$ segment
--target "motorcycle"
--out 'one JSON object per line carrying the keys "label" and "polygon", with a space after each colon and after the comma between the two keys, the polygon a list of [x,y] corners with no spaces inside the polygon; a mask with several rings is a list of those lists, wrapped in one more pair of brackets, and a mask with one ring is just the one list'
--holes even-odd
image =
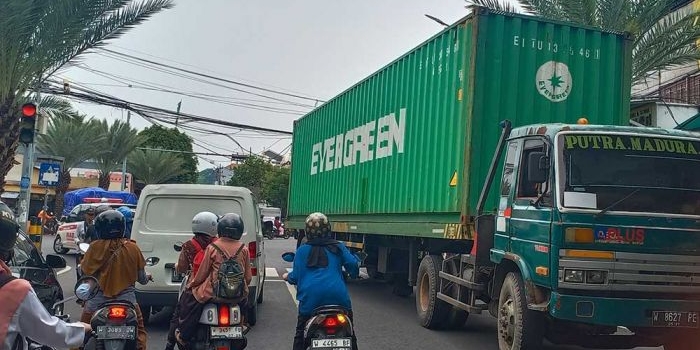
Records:
{"label": "motorcycle", "polygon": [[[341,306],[335,305],[328,305],[320,307],[313,311],[312,316],[305,324],[304,339],[304,345],[307,350],[314,349],[352,350],[353,346],[352,341],[354,333],[354,327],[348,310]],[[283,260],[287,262],[294,262],[295,253],[291,252],[285,252],[282,256]],[[367,257],[366,253],[360,252],[355,254],[361,262]]]}
{"label": "motorcycle", "polygon": [[[116,300],[109,300],[101,305],[95,312],[90,321],[93,330],[92,334],[88,337],[83,348],[85,350],[106,349],[113,350],[136,349],[137,345],[138,323],[136,309],[134,305],[128,301],[114,299]],[[93,298],[99,289],[99,283],[94,277],[88,276],[82,276],[78,281],[88,281],[90,290],[88,297],[80,297],[77,287],[75,294],[79,303],[84,303]],[[153,266],[160,262],[158,258],[150,257],[146,259],[146,266]],[[85,243],[79,243],[79,249],[83,255],[89,249],[89,244]],[[76,269],[80,274],[80,266],[78,265]]]}
{"label": "motorcycle", "polygon": [[[246,335],[249,329],[244,329],[242,322],[242,314],[239,306],[235,304],[209,302],[204,305],[194,337],[190,342],[191,349],[200,349],[235,350],[244,350],[247,346],[247,340]],[[179,297],[184,291],[190,274],[189,273],[182,279]],[[182,249],[182,243],[178,242],[173,246],[174,250],[180,252]]]}
{"label": "motorcycle", "polygon": [[43,226],[43,233],[46,234],[51,235],[55,235],[57,232],[59,225],[60,225],[58,221],[55,216],[54,216],[46,222]]}
{"label": "motorcycle", "polygon": [[283,222],[278,229],[271,222],[267,222],[264,226],[263,234],[266,238],[271,240],[275,238],[282,238],[287,239],[291,237],[291,235],[284,227]]}

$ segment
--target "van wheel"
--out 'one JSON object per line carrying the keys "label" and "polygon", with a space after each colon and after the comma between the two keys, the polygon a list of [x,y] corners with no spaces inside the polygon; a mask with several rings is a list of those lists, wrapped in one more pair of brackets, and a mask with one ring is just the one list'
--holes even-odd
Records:
{"label": "van wheel", "polygon": [[260,304],[263,302],[264,282],[263,284],[262,282],[259,294],[256,300],[257,303]]}
{"label": "van wheel", "polygon": [[152,311],[152,307],[149,305],[139,305],[142,315],[144,323],[144,325],[149,323],[147,322],[149,322]]}
{"label": "van wheel", "polygon": [[53,250],[58,254],[67,254],[69,250],[70,249],[63,248],[63,247],[60,235],[57,235],[54,241],[53,246]]}
{"label": "van wheel", "polygon": [[415,295],[416,307],[420,324],[424,327],[430,329],[434,329],[441,328],[447,315],[449,305],[436,297],[439,290],[439,271],[442,261],[441,257],[434,255],[426,255],[421,262],[418,271],[416,292]]}
{"label": "van wheel", "polygon": [[252,302],[248,307],[247,319],[248,323],[251,327],[255,325],[257,323],[258,303],[256,302]]}
{"label": "van wheel", "polygon": [[545,320],[541,313],[527,309],[526,293],[523,280],[520,274],[516,272],[511,272],[506,275],[500,291],[497,322],[499,350],[537,350],[541,349],[544,336]]}

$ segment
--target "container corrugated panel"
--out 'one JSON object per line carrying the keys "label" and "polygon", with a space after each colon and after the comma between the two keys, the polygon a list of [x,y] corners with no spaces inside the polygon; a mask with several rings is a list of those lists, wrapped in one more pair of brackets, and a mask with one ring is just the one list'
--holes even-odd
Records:
{"label": "container corrugated panel", "polygon": [[[473,215],[469,208],[474,208],[500,133],[498,121],[509,118],[515,126],[553,122],[575,122],[581,115],[598,124],[619,124],[625,122],[629,107],[629,44],[623,35],[608,33],[522,16],[500,14],[478,9],[478,14],[462,20],[299,120],[295,123],[289,203],[289,218],[320,211],[354,222],[404,220],[459,223],[460,214]],[[494,207],[492,200],[486,208]]]}

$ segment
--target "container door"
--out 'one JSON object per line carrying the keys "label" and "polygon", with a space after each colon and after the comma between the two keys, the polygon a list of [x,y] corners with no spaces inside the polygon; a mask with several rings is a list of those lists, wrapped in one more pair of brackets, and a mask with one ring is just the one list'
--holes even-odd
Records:
{"label": "container door", "polygon": [[[552,210],[552,199],[553,179],[549,175],[544,182],[531,182],[528,178],[528,167],[533,166],[529,161],[532,152],[540,152],[545,155],[551,155],[549,148],[543,137],[533,137],[520,140],[522,147],[518,159],[516,187],[511,191],[512,199],[511,205],[506,209],[510,211],[510,218],[508,228],[511,252],[523,258],[531,269],[530,274],[535,282],[541,285],[549,285],[550,247],[551,240]],[[545,159],[540,165],[549,165]]]}

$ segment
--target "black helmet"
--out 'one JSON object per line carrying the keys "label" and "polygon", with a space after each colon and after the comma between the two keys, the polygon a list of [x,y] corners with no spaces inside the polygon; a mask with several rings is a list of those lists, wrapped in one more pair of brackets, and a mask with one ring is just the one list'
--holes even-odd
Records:
{"label": "black helmet", "polygon": [[305,223],[305,232],[309,239],[317,238],[326,237],[330,236],[331,230],[331,224],[329,220],[325,214],[318,212],[316,212],[311,214],[306,218]]}
{"label": "black helmet", "polygon": [[222,216],[219,220],[217,226],[217,232],[220,237],[226,237],[238,240],[241,238],[244,232],[244,224],[242,219],[239,214],[233,213],[229,213]]}
{"label": "black helmet", "polygon": [[124,237],[125,231],[125,218],[120,212],[110,209],[98,215],[95,219],[94,227],[98,238],[101,239],[115,239]]}
{"label": "black helmet", "polygon": [[19,226],[15,219],[13,211],[4,203],[0,201],[0,256],[6,260],[11,259],[11,254],[17,238],[17,234],[19,230]]}
{"label": "black helmet", "polygon": [[113,210],[112,209],[109,205],[103,205],[105,204],[101,205],[100,205],[95,208],[95,214],[98,215],[109,210]]}

